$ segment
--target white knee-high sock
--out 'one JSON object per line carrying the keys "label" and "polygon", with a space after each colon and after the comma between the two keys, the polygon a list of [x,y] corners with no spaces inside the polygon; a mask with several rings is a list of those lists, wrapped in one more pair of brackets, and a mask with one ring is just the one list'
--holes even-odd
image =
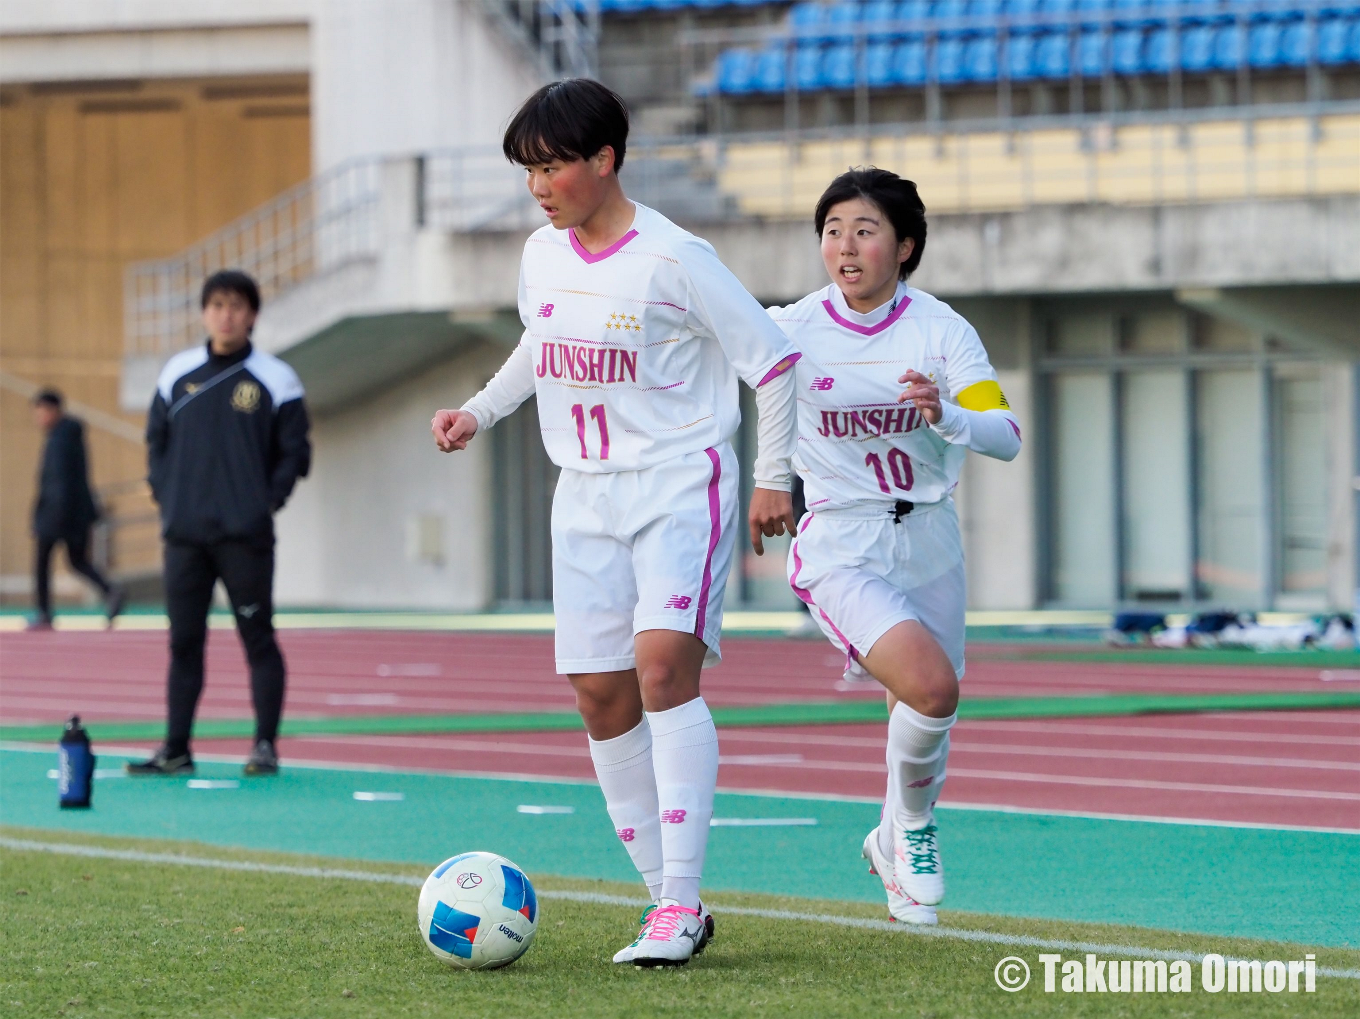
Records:
{"label": "white knee-high sock", "polygon": [[589,740],[590,751],[600,785],[618,837],[622,841],[654,900],[660,897],[663,871],[662,842],[656,780],[652,758],[653,740],[648,721],[645,715],[636,727],[623,735],[603,741]]}
{"label": "white knee-high sock", "polygon": [[718,746],[715,726],[705,701],[700,697],[675,708],[646,714],[653,734],[653,759],[660,810],[661,841],[664,858],[663,899],[672,899],[687,908],[696,909],[699,904],[699,885],[705,857],[718,771]]}
{"label": "white knee-high sock", "polygon": [[944,718],[933,718],[923,715],[899,701],[890,715],[887,755],[891,786],[895,780],[896,785],[893,815],[898,830],[918,829],[930,823],[932,808],[940,793],[945,777],[949,732],[957,717],[956,713]]}
{"label": "white knee-high sock", "polygon": [[894,812],[899,798],[897,769],[893,767],[890,758],[887,771],[887,787],[877,835],[880,851],[891,860],[894,854],[893,831],[895,824]]}

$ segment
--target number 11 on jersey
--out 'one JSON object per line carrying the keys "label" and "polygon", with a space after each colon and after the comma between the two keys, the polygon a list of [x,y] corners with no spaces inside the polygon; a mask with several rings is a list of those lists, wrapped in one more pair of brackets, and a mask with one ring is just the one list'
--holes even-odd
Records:
{"label": "number 11 on jersey", "polygon": [[[609,438],[605,408],[603,404],[590,407],[589,416],[597,425],[600,437],[600,461],[609,460]],[[583,404],[579,404],[571,406],[571,413],[575,422],[582,459],[589,459],[586,441],[586,413]]]}

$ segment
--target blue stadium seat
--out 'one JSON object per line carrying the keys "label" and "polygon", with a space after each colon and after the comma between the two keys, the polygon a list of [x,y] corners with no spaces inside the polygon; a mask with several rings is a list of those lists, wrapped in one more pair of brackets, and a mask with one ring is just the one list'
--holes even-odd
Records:
{"label": "blue stadium seat", "polygon": [[891,33],[887,27],[896,20],[897,4],[892,0],[872,0],[863,7],[862,20],[867,27],[869,40],[880,40],[890,38]]}
{"label": "blue stadium seat", "polygon": [[856,85],[857,67],[856,45],[853,41],[833,43],[826,51],[822,65],[822,80],[825,87],[837,89],[850,89]]}
{"label": "blue stadium seat", "polygon": [[1318,62],[1327,65],[1339,65],[1349,62],[1348,30],[1350,26],[1347,20],[1340,17],[1330,17],[1317,20],[1316,50]]}
{"label": "blue stadium seat", "polygon": [[758,53],[752,78],[752,86],[755,91],[767,93],[783,92],[785,88],[787,64],[787,51],[782,45],[772,45]]}
{"label": "blue stadium seat", "polygon": [[1192,25],[1181,32],[1180,65],[1183,70],[1194,72],[1207,71],[1212,66],[1213,50],[1213,28],[1208,25]]}
{"label": "blue stadium seat", "polygon": [[1247,47],[1249,64],[1254,68],[1265,69],[1279,66],[1283,61],[1282,42],[1285,26],[1280,20],[1272,19],[1259,21],[1250,26]]}
{"label": "blue stadium seat", "polygon": [[743,94],[752,90],[752,75],[755,64],[755,54],[750,49],[729,49],[720,54],[717,62],[716,83],[719,92],[727,94]]}
{"label": "blue stadium seat", "polygon": [[1042,0],[1040,7],[1041,11],[1047,14],[1054,15],[1065,15],[1070,13],[1076,9],[1077,0]]}
{"label": "blue stadium seat", "polygon": [[842,41],[853,38],[862,12],[862,6],[858,1],[842,0],[826,9],[824,24],[827,28],[827,36],[836,41]]}
{"label": "blue stadium seat", "polygon": [[896,45],[893,60],[893,79],[898,85],[911,86],[921,85],[926,81],[928,68],[926,47],[924,41],[917,39],[909,39]]}
{"label": "blue stadium seat", "polygon": [[1348,42],[1347,51],[1350,63],[1360,63],[1360,17],[1353,17],[1350,21],[1350,25],[1347,38]]}
{"label": "blue stadium seat", "polygon": [[1122,26],[1139,27],[1145,27],[1151,23],[1149,5],[1146,0],[1113,0],[1113,6],[1117,24]]}
{"label": "blue stadium seat", "polygon": [[1101,29],[1088,29],[1082,32],[1078,40],[1077,51],[1078,69],[1081,75],[1088,77],[1101,77],[1105,73],[1107,41],[1105,34]]}
{"label": "blue stadium seat", "polygon": [[963,80],[964,76],[963,56],[964,52],[964,40],[957,36],[937,38],[935,46],[935,75],[939,82],[949,84],[957,83]]}
{"label": "blue stadium seat", "polygon": [[794,5],[789,14],[789,24],[801,42],[822,42],[828,37],[821,29],[824,23],[825,8],[821,3],[805,2]]}
{"label": "blue stadium seat", "polygon": [[1220,70],[1236,70],[1246,55],[1246,34],[1241,23],[1231,23],[1214,27],[1211,62],[1213,67]]}
{"label": "blue stadium seat", "polygon": [[1035,72],[1037,77],[1053,79],[1069,77],[1070,71],[1070,41],[1068,33],[1064,30],[1046,32],[1039,36],[1035,52]]}
{"label": "blue stadium seat", "polygon": [[1006,72],[1012,81],[1031,81],[1036,75],[1035,57],[1038,36],[1031,32],[1011,32],[1006,41]]}
{"label": "blue stadium seat", "polygon": [[923,22],[930,17],[933,5],[931,0],[899,0],[896,9],[896,17],[899,22]]}
{"label": "blue stadium seat", "polygon": [[894,46],[890,41],[871,41],[865,48],[865,67],[866,81],[870,87],[879,88],[894,84],[893,61]]}
{"label": "blue stadium seat", "polygon": [[1075,9],[1082,17],[1083,25],[1094,26],[1102,24],[1103,20],[1102,16],[1112,7],[1112,0],[1076,0]]}
{"label": "blue stadium seat", "polygon": [[1280,63],[1285,66],[1302,67],[1308,63],[1311,55],[1313,42],[1313,25],[1304,19],[1286,23],[1281,31],[1280,46]]}
{"label": "blue stadium seat", "polygon": [[796,87],[801,90],[810,91],[817,90],[823,87],[822,70],[822,60],[823,48],[815,44],[806,44],[796,47],[793,72]]}
{"label": "blue stadium seat", "polygon": [[938,20],[963,18],[967,12],[964,0],[938,0],[933,5],[932,16]]}
{"label": "blue stadium seat", "polygon": [[967,15],[972,18],[981,20],[985,19],[989,23],[994,23],[1001,15],[1006,5],[1002,0],[969,0],[967,7]]}
{"label": "blue stadium seat", "polygon": [[1176,62],[1176,39],[1172,30],[1165,26],[1159,25],[1152,28],[1147,34],[1144,40],[1143,57],[1143,68],[1150,73],[1162,74],[1169,73]]}
{"label": "blue stadium seat", "polygon": [[1116,29],[1112,36],[1111,47],[1111,61],[1114,72],[1123,75],[1136,75],[1142,73],[1145,69],[1143,61],[1143,31],[1137,27],[1122,27]]}
{"label": "blue stadium seat", "polygon": [[1022,20],[1030,18],[1039,12],[1041,8],[1041,0],[1009,0],[1006,8],[1008,14],[1012,20]]}
{"label": "blue stadium seat", "polygon": [[998,73],[998,39],[993,31],[967,40],[964,47],[964,78],[969,81],[980,82],[996,80]]}

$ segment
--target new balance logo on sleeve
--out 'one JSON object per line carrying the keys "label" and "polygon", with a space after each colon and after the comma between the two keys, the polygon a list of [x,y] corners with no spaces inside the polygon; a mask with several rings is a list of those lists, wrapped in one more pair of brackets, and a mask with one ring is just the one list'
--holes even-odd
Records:
{"label": "new balance logo on sleeve", "polygon": [[683,595],[672,595],[663,607],[669,609],[687,610],[692,603],[692,597]]}

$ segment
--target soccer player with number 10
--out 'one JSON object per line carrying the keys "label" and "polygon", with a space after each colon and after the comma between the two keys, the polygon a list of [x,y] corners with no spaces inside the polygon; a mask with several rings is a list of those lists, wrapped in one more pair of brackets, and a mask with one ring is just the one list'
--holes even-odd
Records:
{"label": "soccer player with number 10", "polygon": [[888,785],[882,821],[864,841],[863,854],[883,883],[892,917],[905,922],[933,924],[945,887],[932,808],[941,790],[964,664],[965,580],[962,544],[952,497],[967,449],[1009,462],[1020,452],[1021,434],[976,331],[946,304],[904,282],[921,260],[926,238],[925,209],[914,184],[884,169],[854,169],[833,180],[816,206],[814,221],[831,285],[772,313],[803,355],[795,370],[798,390],[798,450],[793,462],[804,482],[807,508],[788,556],[789,581],[831,642],[846,653],[846,680],[877,680],[889,692]]}
{"label": "soccer player with number 10", "polygon": [[724,590],[734,550],[739,498],[738,466],[729,441],[739,425],[738,375],[756,390],[759,419],[755,493],[748,518],[752,542],[793,529],[790,462],[795,439],[794,346],[718,259],[711,246],[624,195],[617,173],[624,161],[629,116],[621,98],[597,82],[577,78],[545,86],[527,100],[506,129],[504,153],[526,169],[529,189],[551,222],[528,238],[521,263],[518,303],[525,330],[515,351],[487,386],[459,410],[439,410],[431,426],[439,449],[453,452],[536,394],[545,448],[561,470],[551,517],[557,671],[570,677],[590,739],[590,750],[615,830],[646,882],[656,906],[644,913],[641,932],[613,961],[644,966],[684,964],[707,943],[713,925],[698,896],[719,765],[716,729],[699,689],[700,667],[718,659]]}

